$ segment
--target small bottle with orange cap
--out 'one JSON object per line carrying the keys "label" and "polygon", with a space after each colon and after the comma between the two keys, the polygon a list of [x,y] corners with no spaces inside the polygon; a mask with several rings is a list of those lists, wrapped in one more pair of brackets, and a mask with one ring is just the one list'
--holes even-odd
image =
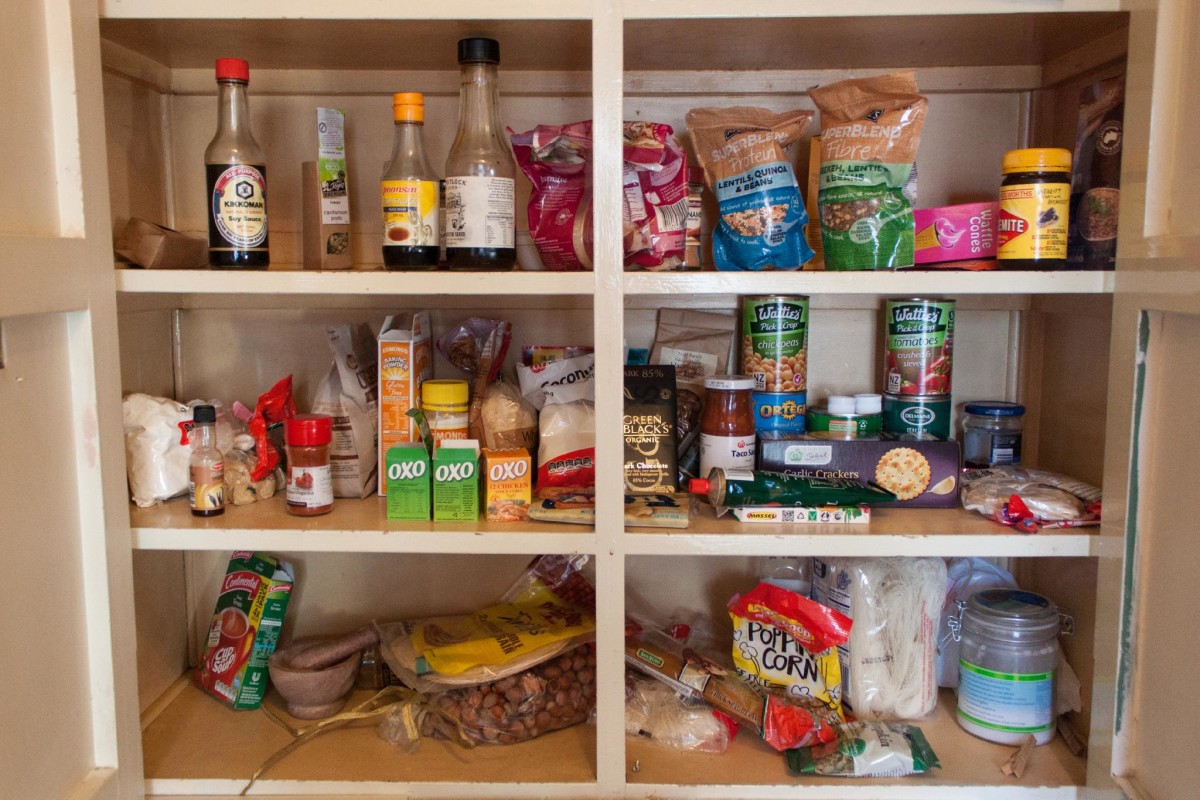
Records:
{"label": "small bottle with orange cap", "polygon": [[397,270],[436,269],[439,258],[439,179],[433,171],[426,155],[423,136],[424,114],[424,99],[422,93],[395,93],[393,97],[393,113],[395,128],[392,156],[381,180],[381,189],[384,235],[382,251],[385,268]]}

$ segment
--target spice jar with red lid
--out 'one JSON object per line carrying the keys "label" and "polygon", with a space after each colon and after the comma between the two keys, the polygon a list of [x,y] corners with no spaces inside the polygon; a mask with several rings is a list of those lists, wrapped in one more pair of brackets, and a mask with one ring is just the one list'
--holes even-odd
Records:
{"label": "spice jar with red lid", "polygon": [[314,516],[331,512],[333,503],[333,492],[329,453],[332,431],[332,420],[328,415],[304,414],[286,419],[284,423],[287,454],[286,505],[289,513],[302,516]]}

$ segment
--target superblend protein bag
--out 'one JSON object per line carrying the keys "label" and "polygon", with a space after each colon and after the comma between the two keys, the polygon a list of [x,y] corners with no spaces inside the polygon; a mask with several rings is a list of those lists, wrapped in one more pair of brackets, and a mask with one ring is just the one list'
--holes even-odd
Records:
{"label": "superblend protein bag", "polygon": [[797,270],[814,255],[803,234],[808,218],[792,164],[784,149],[802,136],[814,114],[804,109],[780,113],[756,107],[694,108],[686,116],[699,161],[719,202],[720,220],[713,237],[713,255],[717,270]]}
{"label": "superblend protein bag", "polygon": [[892,269],[914,265],[915,160],[927,107],[927,99],[918,93],[914,72],[903,72],[877,77],[847,80],[810,89],[808,94],[821,112],[821,158],[819,201],[825,264],[827,270],[861,270]]}

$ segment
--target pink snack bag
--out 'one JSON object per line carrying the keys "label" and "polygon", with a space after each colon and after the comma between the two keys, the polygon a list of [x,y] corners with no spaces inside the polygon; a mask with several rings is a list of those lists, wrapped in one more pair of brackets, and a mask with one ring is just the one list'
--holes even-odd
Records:
{"label": "pink snack bag", "polygon": [[[534,187],[527,210],[530,234],[548,271],[592,270],[592,229],[591,120],[560,126],[541,125],[523,134],[509,130],[515,157]],[[641,121],[623,123],[623,227],[625,266],[669,270],[683,261],[687,207],[686,159],[681,147],[675,142],[670,125]]]}

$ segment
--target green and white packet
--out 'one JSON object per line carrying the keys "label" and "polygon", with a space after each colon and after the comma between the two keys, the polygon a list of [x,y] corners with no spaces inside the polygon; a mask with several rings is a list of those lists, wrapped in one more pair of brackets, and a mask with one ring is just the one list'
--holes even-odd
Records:
{"label": "green and white packet", "polygon": [[785,754],[789,770],[794,776],[816,775],[830,777],[897,777],[924,773],[932,768],[941,766],[920,728],[908,724],[871,721],[854,721],[838,727],[838,737],[831,742],[810,747],[790,749]]}

